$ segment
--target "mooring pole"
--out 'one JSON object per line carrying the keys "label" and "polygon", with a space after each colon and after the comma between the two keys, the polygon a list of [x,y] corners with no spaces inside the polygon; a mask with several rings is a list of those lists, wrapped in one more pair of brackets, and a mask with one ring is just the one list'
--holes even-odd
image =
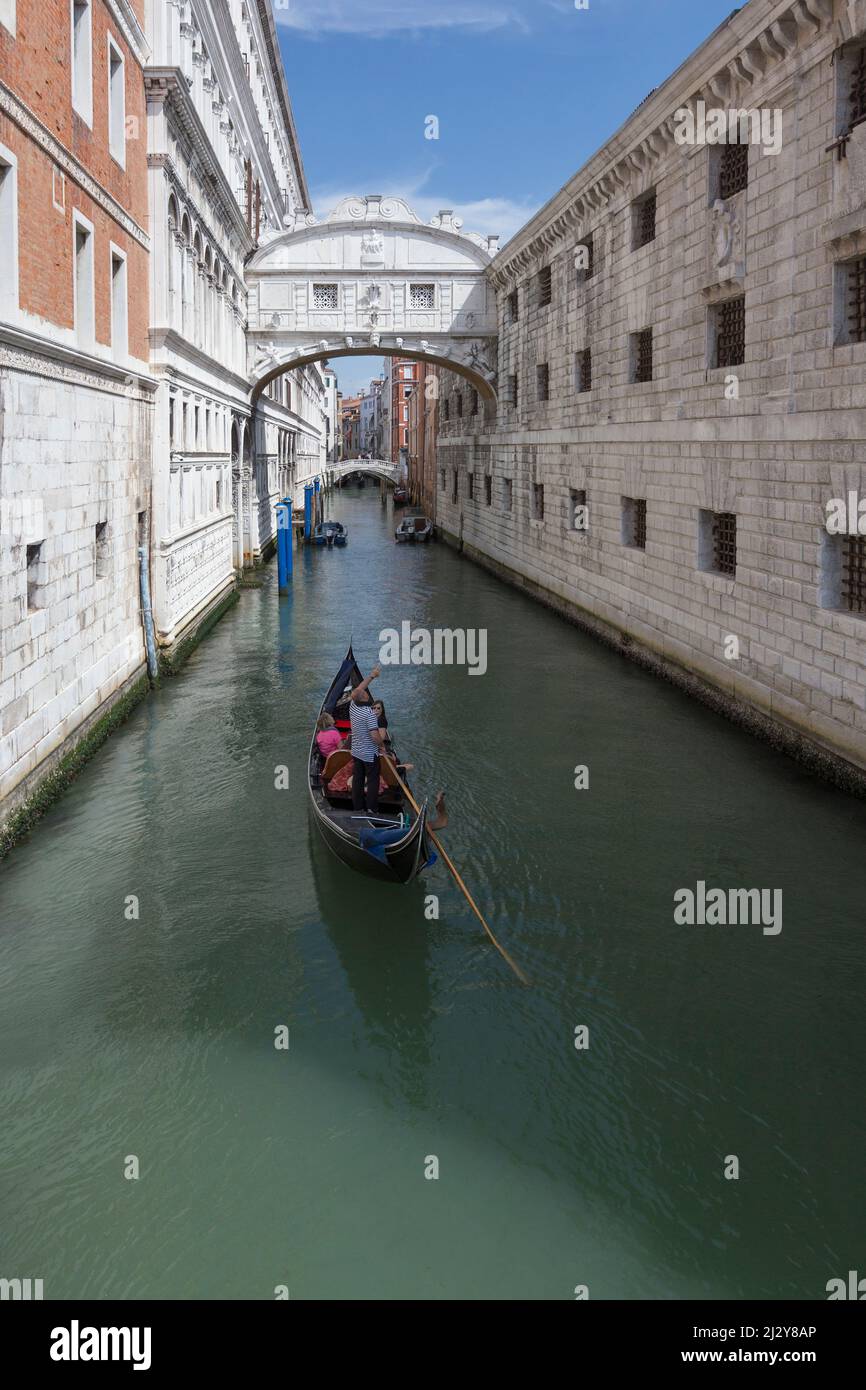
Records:
{"label": "mooring pole", "polygon": [[276,506],[277,532],[278,585],[280,594],[288,592],[292,581],[293,562],[292,547],[292,502],[290,497],[286,497]]}

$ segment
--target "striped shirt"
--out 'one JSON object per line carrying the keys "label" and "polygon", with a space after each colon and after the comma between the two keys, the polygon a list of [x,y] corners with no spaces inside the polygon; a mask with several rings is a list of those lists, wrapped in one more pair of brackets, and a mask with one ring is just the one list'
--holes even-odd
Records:
{"label": "striped shirt", "polygon": [[378,718],[371,704],[362,705],[352,701],[350,705],[351,736],[351,749],[353,757],[367,763],[372,763],[379,753],[379,746],[370,736],[371,731],[378,731]]}

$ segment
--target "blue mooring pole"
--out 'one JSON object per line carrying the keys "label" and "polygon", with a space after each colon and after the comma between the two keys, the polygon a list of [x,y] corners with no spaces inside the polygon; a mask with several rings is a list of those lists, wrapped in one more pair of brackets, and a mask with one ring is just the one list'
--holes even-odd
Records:
{"label": "blue mooring pole", "polygon": [[278,584],[280,594],[288,592],[292,579],[293,558],[292,551],[292,505],[290,497],[286,497],[276,506],[277,532]]}

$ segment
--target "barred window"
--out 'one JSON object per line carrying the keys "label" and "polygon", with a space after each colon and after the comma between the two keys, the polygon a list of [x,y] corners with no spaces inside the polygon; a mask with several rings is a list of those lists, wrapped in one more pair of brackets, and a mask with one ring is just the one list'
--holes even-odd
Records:
{"label": "barred window", "polygon": [[456,504],[458,500],[458,471],[456,468],[452,470],[452,503]]}
{"label": "barred window", "polygon": [[588,348],[577,354],[577,363],[576,382],[578,393],[589,392],[592,388],[592,351]]}
{"label": "barred window", "polygon": [[653,328],[648,328],[632,336],[632,383],[642,383],[652,381],[653,377]]}
{"label": "barred window", "polygon": [[474,472],[467,472],[467,494],[469,500],[474,500]]}
{"label": "barred window", "polygon": [[484,488],[485,504],[490,507],[492,500],[492,478],[490,474],[484,474]]}
{"label": "barred window", "polygon": [[540,402],[545,402],[549,400],[549,364],[545,363],[537,365],[537,400]]}
{"label": "barred window", "polygon": [[844,266],[845,282],[845,339],[850,342],[866,342],[866,257],[860,257]]}
{"label": "barred window", "polygon": [[842,607],[851,613],[866,614],[866,536],[842,536],[842,558],[841,591]]}
{"label": "barred window", "polygon": [[506,315],[506,320],[507,324],[515,324],[519,318],[519,293],[516,289],[507,296],[506,305],[507,310]]}
{"label": "barred window", "polygon": [[518,379],[516,374],[511,374],[508,378],[508,399],[513,407],[516,409],[518,404]]}
{"label": "barred window", "polygon": [[731,576],[735,576],[737,563],[737,519],[735,514],[719,513],[712,516],[713,568],[719,573]]}
{"label": "barred window", "polygon": [[848,130],[866,119],[866,47],[861,46],[852,62],[848,95],[848,119],[847,126]]}
{"label": "barred window", "polygon": [[544,484],[533,484],[531,492],[532,504],[532,519],[537,520],[544,520]]}
{"label": "barred window", "polygon": [[588,517],[587,494],[586,489],[571,489],[570,496],[569,521],[571,530],[585,534],[588,530]]}
{"label": "barred window", "polygon": [[552,299],[552,268],[548,265],[539,272],[538,279],[538,302],[539,306],[545,306],[550,304]]}
{"label": "barred window", "polygon": [[464,403],[462,393],[455,393],[456,407],[456,414],[457,418],[463,418],[463,411]]}
{"label": "barred window", "polygon": [[512,512],[513,502],[513,480],[506,477],[503,481],[503,510],[508,513]]}
{"label": "barred window", "polygon": [[647,504],[645,499],[623,498],[622,525],[622,540],[625,545],[631,548],[646,549],[647,535]]}
{"label": "barred window", "polygon": [[593,276],[595,269],[594,237],[590,234],[580,242],[575,249],[575,265],[577,273],[577,280],[579,284],[587,281]]}
{"label": "barred window", "polygon": [[440,468],[440,487],[443,492],[445,491],[447,485],[446,470],[445,468]]}
{"label": "barred window", "polygon": [[721,156],[719,170],[719,197],[724,200],[729,199],[747,188],[749,169],[749,144],[738,143],[728,143],[721,147]]}
{"label": "barred window", "polygon": [[471,415],[476,416],[479,412],[479,394],[477,390],[473,389],[472,392],[472,404]]}
{"label": "barred window", "polygon": [[446,396],[442,401],[442,416],[443,422],[448,422],[450,418],[450,401]]}
{"label": "barred window", "polygon": [[435,286],[431,283],[424,284],[410,284],[410,309],[417,310],[431,310],[435,308]]}
{"label": "barred window", "polygon": [[720,368],[743,364],[745,357],[745,296],[739,296],[719,304],[715,309],[716,345],[716,356],[715,365]]}
{"label": "barred window", "polygon": [[656,221],[657,199],[656,190],[652,191],[634,203],[634,225],[633,248],[638,249],[653,241],[656,236]]}
{"label": "barred window", "polygon": [[313,310],[338,310],[338,286],[334,284],[313,284]]}

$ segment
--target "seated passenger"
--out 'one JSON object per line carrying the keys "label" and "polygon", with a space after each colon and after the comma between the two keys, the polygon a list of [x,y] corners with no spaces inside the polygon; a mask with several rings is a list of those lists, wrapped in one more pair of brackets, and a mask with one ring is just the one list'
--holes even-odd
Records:
{"label": "seated passenger", "polygon": [[323,713],[317,723],[316,744],[324,760],[334,751],[344,745],[344,739],[336,727],[334,718],[329,713]]}

